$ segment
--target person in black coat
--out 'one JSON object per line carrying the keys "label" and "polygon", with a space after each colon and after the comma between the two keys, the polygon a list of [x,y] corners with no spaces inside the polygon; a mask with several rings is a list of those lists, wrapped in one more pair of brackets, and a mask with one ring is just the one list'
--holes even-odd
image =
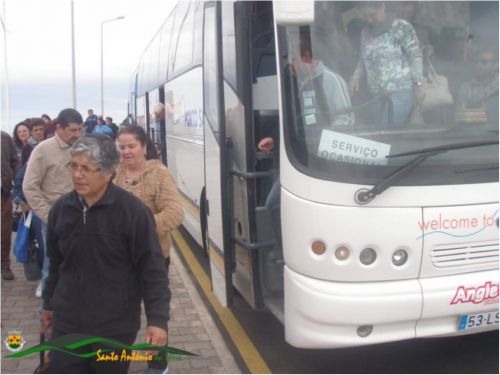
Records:
{"label": "person in black coat", "polygon": [[[133,345],[140,325],[141,301],[144,301],[147,323],[145,342],[163,346],[167,344],[167,324],[169,317],[170,291],[154,220],[150,211],[140,200],[111,182],[114,169],[119,161],[119,154],[113,140],[105,135],[88,135],[75,142],[70,151],[71,160],[67,165],[73,180],[75,190],[58,199],[49,213],[47,241],[47,253],[50,259],[49,275],[42,295],[44,308],[42,319],[45,329],[52,328],[53,338],[77,333],[113,339],[128,345]],[[129,361],[97,361],[97,357],[83,358],[51,350],[48,373],[127,373]],[[91,349],[95,351],[106,347],[101,344],[92,344]]]}

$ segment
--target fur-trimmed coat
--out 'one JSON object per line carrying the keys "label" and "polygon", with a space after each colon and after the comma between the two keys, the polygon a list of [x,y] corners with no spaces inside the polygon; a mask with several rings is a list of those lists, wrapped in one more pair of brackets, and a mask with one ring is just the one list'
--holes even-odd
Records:
{"label": "fur-trimmed coat", "polygon": [[125,167],[123,163],[118,166],[114,183],[133,194],[149,207],[153,213],[162,250],[164,256],[169,257],[171,242],[171,237],[170,232],[175,229],[182,223],[184,214],[181,204],[180,195],[172,175],[160,160],[147,160],[143,172],[130,182],[126,183]]}

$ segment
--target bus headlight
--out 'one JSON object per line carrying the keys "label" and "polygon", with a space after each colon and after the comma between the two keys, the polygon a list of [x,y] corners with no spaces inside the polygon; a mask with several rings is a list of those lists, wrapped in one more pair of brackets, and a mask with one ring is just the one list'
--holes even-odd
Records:
{"label": "bus headlight", "polygon": [[311,249],[315,254],[320,255],[324,254],[326,250],[326,245],[323,241],[319,240],[317,240],[313,242],[311,246]]}
{"label": "bus headlight", "polygon": [[392,256],[392,263],[396,266],[401,266],[405,264],[407,262],[408,258],[408,254],[405,250],[401,249],[399,249],[395,251]]}
{"label": "bus headlight", "polygon": [[350,256],[350,252],[348,248],[344,246],[339,246],[335,251],[335,257],[340,261],[344,261]]}
{"label": "bus headlight", "polygon": [[376,261],[377,255],[374,249],[370,248],[366,248],[361,251],[361,252],[359,257],[360,261],[363,265],[370,265]]}

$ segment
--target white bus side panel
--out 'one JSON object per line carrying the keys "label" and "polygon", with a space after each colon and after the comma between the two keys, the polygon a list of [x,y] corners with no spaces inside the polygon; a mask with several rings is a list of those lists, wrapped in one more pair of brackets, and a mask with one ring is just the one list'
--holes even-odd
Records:
{"label": "white bus side panel", "polygon": [[[380,208],[336,206],[311,202],[297,197],[282,188],[281,201],[283,236],[284,262],[289,268],[303,275],[325,280],[338,281],[383,281],[399,279],[410,279],[418,277],[421,261],[422,248],[421,231],[417,224],[421,217],[421,208]],[[391,255],[398,249],[404,249],[408,254],[408,261],[404,266],[396,267],[392,264]],[[371,265],[363,265],[359,259],[361,251],[367,248],[375,250],[377,257]],[[311,248],[313,241],[322,240],[326,245],[326,252],[321,255],[315,254]],[[339,261],[335,256],[335,250],[340,247],[348,248],[350,255],[345,261]]]}
{"label": "white bus side panel", "polygon": [[[477,272],[468,274],[433,278],[384,282],[349,283],[325,281],[300,275],[285,266],[285,331],[286,341],[292,345],[303,348],[333,348],[366,345],[420,337],[470,334],[482,331],[498,329],[498,325],[493,325],[474,330],[459,330],[460,316],[498,310],[498,271]],[[463,283],[470,286],[497,283],[496,298],[490,298],[478,304],[450,304],[456,292],[456,286]],[[358,334],[358,329],[363,326],[372,326],[371,331],[365,338]]]}
{"label": "white bus side panel", "polygon": [[[202,113],[203,109],[202,78],[202,68],[198,67],[191,70],[167,83],[165,87],[167,160],[169,169],[174,177],[178,188],[194,206],[199,207],[199,201],[204,182],[204,154]],[[201,234],[199,222],[199,217],[195,217],[191,211],[185,209],[185,215],[184,226],[201,245]]]}
{"label": "white bus side panel", "polygon": [[498,268],[499,254],[499,242],[498,229],[499,205],[491,204],[461,206],[451,207],[427,207],[423,209],[423,219],[417,224],[423,229],[422,238],[424,245],[424,252],[420,277],[432,277],[438,275],[465,273],[481,269],[493,269]]}
{"label": "white bus side panel", "polygon": [[[415,324],[420,316],[422,307],[421,289],[417,280],[407,280],[396,282],[382,282],[352,283],[330,282],[302,276],[285,266],[285,333],[286,341],[292,345],[303,348],[332,348],[365,345],[388,341],[402,340],[415,337]],[[359,337],[356,333],[356,329],[363,325],[374,325],[374,331],[367,337]]]}

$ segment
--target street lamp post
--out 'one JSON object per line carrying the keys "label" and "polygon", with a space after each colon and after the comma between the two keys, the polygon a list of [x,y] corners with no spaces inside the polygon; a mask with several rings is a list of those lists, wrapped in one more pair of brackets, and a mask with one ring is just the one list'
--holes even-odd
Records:
{"label": "street lamp post", "polygon": [[101,108],[101,115],[104,116],[104,93],[103,72],[103,25],[106,23],[118,20],[124,19],[126,17],[122,16],[102,21],[100,27],[100,37],[101,41],[100,45],[101,49],[100,53],[101,57]]}
{"label": "street lamp post", "polygon": [[74,7],[73,0],[71,2],[71,39],[72,61],[72,98],[73,108],[75,109],[77,108],[76,97],[76,77],[75,56],[75,43],[74,22]]}

